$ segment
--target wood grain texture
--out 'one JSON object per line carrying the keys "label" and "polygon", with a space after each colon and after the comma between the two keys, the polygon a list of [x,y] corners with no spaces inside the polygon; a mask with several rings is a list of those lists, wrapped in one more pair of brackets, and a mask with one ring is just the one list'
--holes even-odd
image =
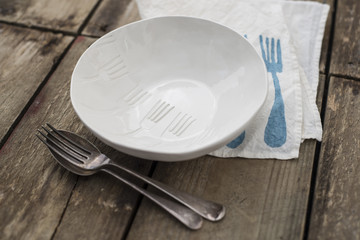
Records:
{"label": "wood grain texture", "polygon": [[[70,77],[64,76],[60,79],[50,79],[44,88],[37,97],[0,151],[0,214],[1,218],[0,225],[0,239],[50,239],[57,225],[62,214],[77,178],[55,163],[48,151],[34,135],[36,130],[43,123],[47,121],[54,123],[58,127],[66,126],[66,128],[74,131],[78,131],[81,125],[76,118],[70,104],[68,91],[69,87],[68,82]],[[85,49],[78,46],[78,52]]]}
{"label": "wood grain texture", "polygon": [[38,31],[0,24],[0,115],[0,139],[2,139],[34,93],[51,69],[73,38],[64,36],[60,34],[45,33]]}
{"label": "wood grain texture", "polygon": [[60,0],[62,1],[54,0],[1,0],[0,9],[0,20],[19,23],[31,26],[43,27],[71,32],[77,32],[79,28],[97,2],[99,0]]}
{"label": "wood grain texture", "polygon": [[335,30],[332,50],[331,54],[331,58],[330,73],[360,78],[360,32],[360,1],[348,0],[342,0],[338,2],[336,17],[335,22]]}
{"label": "wood grain texture", "polygon": [[360,152],[360,90],[360,83],[356,81],[332,77],[330,81],[326,110],[323,142],[321,148],[314,199],[310,224],[309,239],[360,239],[360,204],[359,200],[360,190],[360,164],[359,160]]}
{"label": "wood grain texture", "polygon": [[140,20],[140,18],[135,0],[104,0],[100,5],[94,15],[90,20],[83,32],[83,34],[94,36],[101,36],[110,31],[127,24],[135,21]]}
{"label": "wood grain texture", "polygon": [[[80,177],[74,189],[63,217],[54,237],[54,239],[116,239],[122,235],[135,208],[139,195],[117,180],[104,174],[98,174],[88,177]],[[65,90],[61,94],[64,104],[66,104],[64,111],[71,113],[67,118],[60,121],[67,125],[73,122],[80,123],[74,113],[70,103],[69,90],[71,74],[75,64],[83,52],[94,40],[79,37],[74,44],[64,60],[53,75],[48,87],[55,95],[58,87],[54,85],[50,86],[51,83],[61,83]],[[150,169],[151,161],[137,159],[114,150],[97,140],[95,144],[101,151],[114,160],[120,161],[124,165],[146,175]],[[95,139],[87,133],[84,135],[91,139]],[[63,115],[54,113],[55,117],[60,117]]]}
{"label": "wood grain texture", "polygon": [[[120,239],[125,233],[129,221],[136,210],[137,205],[140,198],[139,194],[113,177],[101,173],[93,176],[80,178],[72,195],[63,218],[53,239],[82,239],[86,240],[93,239]],[[101,143],[97,141],[96,145],[100,147],[101,151],[111,158],[128,167],[146,175],[148,174],[152,162],[147,160],[141,160],[124,154],[105,146]],[[129,178],[142,187],[142,183],[133,178]]]}
{"label": "wood grain texture", "polygon": [[[99,223],[104,235],[110,231],[114,234],[121,234],[122,229],[121,224],[126,224],[128,218],[131,214],[138,195],[112,179],[101,175],[96,175],[92,177],[77,177],[64,169],[54,161],[46,147],[34,136],[36,129],[46,122],[51,122],[56,127],[76,132],[94,141],[94,137],[85,129],[76,116],[70,102],[69,89],[71,74],[77,60],[83,52],[94,40],[80,37],[76,41],[51,78],[36,98],[0,152],[0,239],[50,239],[53,235],[57,238],[65,238],[70,234],[78,239],[102,239],[93,234],[93,230],[98,229],[91,224]],[[127,165],[146,173],[151,163],[150,161],[138,160],[117,152],[96,141],[96,145],[105,153],[119,160],[124,160]],[[114,222],[104,227],[103,223]],[[75,221],[76,225],[71,225],[72,221]],[[53,234],[57,228],[56,235]],[[72,197],[68,203],[70,195]],[[65,208],[66,211],[62,219]]]}
{"label": "wood grain texture", "polygon": [[[224,219],[218,223],[205,222],[202,229],[195,232],[187,229],[175,220],[148,201],[144,199],[137,214],[127,239],[238,239],[302,239],[305,222],[316,143],[314,140],[307,140],[301,146],[299,159],[287,161],[244,159],[237,158],[229,159],[223,159],[207,156],[192,161],[173,163],[158,163],[153,177],[175,187],[210,200],[216,201],[226,205],[227,213]],[[321,106],[325,76],[321,75],[320,79],[318,99],[318,105]]]}
{"label": "wood grain texture", "polygon": [[308,189],[312,166],[313,152],[315,148],[314,142],[308,142],[302,147],[308,154],[307,159],[301,159],[290,161],[234,159],[220,159],[208,156],[199,159],[181,163],[159,163],[156,169],[155,178],[188,192],[226,205],[227,213],[222,221],[215,223],[205,222],[201,230],[194,232],[187,229],[171,217],[146,200],[142,204],[137,214],[133,225],[127,239],[275,239],[279,238],[288,239],[301,239],[302,227],[307,205]]}
{"label": "wood grain texture", "polygon": [[[95,239],[120,239],[125,233],[129,220],[136,210],[136,206],[140,196],[133,190],[114,178],[110,176],[101,173],[93,176],[80,178],[72,195],[64,216],[56,233],[54,239]],[[99,142],[95,145],[101,146],[101,151],[111,158],[118,160],[122,164],[130,168],[147,175],[150,168],[151,161],[137,159],[126,155],[106,147]],[[140,185],[140,181],[132,180]]]}

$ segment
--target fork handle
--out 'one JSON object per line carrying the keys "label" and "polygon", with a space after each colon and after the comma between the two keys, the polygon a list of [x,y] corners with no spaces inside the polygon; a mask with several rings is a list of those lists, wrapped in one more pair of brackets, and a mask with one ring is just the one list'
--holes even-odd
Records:
{"label": "fork handle", "polygon": [[154,202],[164,209],[176,218],[181,222],[192,230],[196,230],[201,228],[203,222],[201,216],[197,214],[188,208],[175,202],[170,201],[161,197],[142,188],[121,177],[117,174],[107,169],[100,169],[109,174],[131,187],[135,190],[147,197]]}
{"label": "fork handle", "polygon": [[138,173],[123,166],[109,159],[107,162],[108,165],[115,167],[124,171],[140,179],[171,197],[175,199],[186,206],[206,219],[212,221],[217,221],[221,219],[225,216],[225,208],[223,205],[210,201],[199,198],[184,192],[178,190],[171,187],[160,182]]}

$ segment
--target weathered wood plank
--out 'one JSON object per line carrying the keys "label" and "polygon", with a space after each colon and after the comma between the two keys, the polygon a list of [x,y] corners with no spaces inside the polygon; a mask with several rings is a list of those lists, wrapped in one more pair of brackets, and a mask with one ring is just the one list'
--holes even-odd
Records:
{"label": "weathered wood plank", "polygon": [[335,31],[332,50],[331,54],[331,58],[330,73],[335,74],[350,76],[360,78],[360,32],[360,1],[348,0],[342,0],[338,2],[335,23]]}
{"label": "weathered wood plank", "polygon": [[[89,177],[84,177],[80,178],[72,195],[64,216],[54,238],[55,239],[120,239],[125,232],[130,218],[134,214],[135,208],[139,199],[139,195],[134,191],[112,177],[104,174],[100,174]],[[102,146],[102,150],[108,156],[114,159],[120,160],[122,164],[145,174],[149,171],[151,162],[146,160],[140,160],[123,154],[105,147],[98,143],[97,145]]]}
{"label": "weathered wood plank", "polygon": [[[78,130],[81,126],[73,113],[69,99],[68,88],[69,76],[64,75],[59,79],[50,79],[44,88],[37,97],[0,151],[0,214],[1,218],[0,225],[0,239],[50,239],[57,225],[65,207],[73,187],[76,182],[75,175],[70,174],[51,159],[48,150],[38,141],[34,135],[37,128],[43,123],[47,121],[51,122],[60,127],[65,126],[70,129],[74,130]],[[77,45],[76,51],[80,51],[85,48]],[[69,56],[64,60],[68,63]],[[68,64],[65,68],[71,68]]]}
{"label": "weathered wood plank", "polygon": [[356,81],[332,77],[330,81],[326,110],[324,129],[324,136],[320,154],[318,171],[309,231],[309,239],[360,239],[360,204],[359,200],[360,190],[360,164],[359,160],[360,152],[360,88],[360,83]]}
{"label": "weathered wood plank", "polygon": [[25,24],[31,26],[36,26],[71,32],[77,32],[79,28],[97,2],[99,0],[79,0],[75,1],[71,0],[64,0],[60,1],[56,0],[3,0],[0,5],[0,20]]}
{"label": "weathered wood plank", "polygon": [[0,139],[2,139],[34,93],[51,69],[73,38],[64,36],[60,34],[45,33],[39,31],[21,28],[0,24],[0,115]]}
{"label": "weathered wood plank", "polygon": [[[224,220],[217,223],[205,222],[203,227],[200,231],[194,232],[184,228],[181,224],[149,202],[143,201],[127,239],[259,239],[281,237],[285,239],[300,239],[302,228],[302,221],[306,213],[307,189],[311,173],[311,165],[313,156],[308,156],[308,160],[301,159],[292,161],[282,162],[271,160],[220,159],[208,156],[199,159],[183,163],[159,163],[154,176],[155,178],[186,191],[224,204],[227,209],[227,214]],[[314,147],[314,142],[308,142],[303,147],[308,153],[313,153]]]}
{"label": "weathered wood plank", "polygon": [[[120,235],[123,228],[120,224],[126,224],[128,218],[131,214],[138,195],[117,182],[102,175],[96,175],[88,178],[82,177],[78,178],[64,169],[54,161],[46,147],[34,136],[36,129],[45,122],[51,122],[57,127],[76,132],[90,139],[95,139],[83,126],[76,116],[70,103],[69,86],[72,71],[77,60],[82,53],[94,40],[90,39],[78,38],[59,66],[34,101],[0,152],[0,239],[50,239],[57,228],[55,237],[59,238],[66,237],[69,232],[73,238],[100,239],[97,235],[93,235],[93,229],[101,228],[104,234],[109,232]],[[103,144],[96,142],[97,146],[107,154],[119,160],[124,160],[127,165],[138,170],[148,171],[151,161],[140,161],[110,149]],[[70,221],[75,221],[77,225],[69,226]],[[58,224],[63,214],[63,222]],[[114,224],[102,225],[113,221]],[[63,213],[69,202],[69,208]],[[101,224],[97,220],[104,220]],[[94,223],[99,225],[94,227]]]}
{"label": "weathered wood plank", "polygon": [[140,18],[135,0],[124,0],[120,1],[116,0],[104,0],[100,5],[94,15],[90,20],[86,28],[84,29],[83,34],[95,36],[101,36],[110,31],[115,29],[119,27],[135,21],[140,20]]}
{"label": "weathered wood plank", "polygon": [[[104,174],[100,174],[89,177],[84,177],[80,178],[72,195],[64,216],[54,238],[55,239],[62,239],[66,240],[71,239],[120,239],[125,233],[130,219],[136,210],[135,207],[140,199],[138,194],[133,190],[114,178]],[[151,161],[138,159],[121,153],[103,145],[99,141],[95,144],[101,147],[101,151],[111,158],[130,168],[147,175],[150,169]],[[141,187],[142,183],[131,178],[133,182],[137,182]]]}
{"label": "weathered wood plank", "polygon": [[[312,140],[307,140],[301,146],[299,159],[289,161],[244,159],[237,158],[229,159],[223,159],[207,156],[192,161],[173,163],[158,163],[154,174],[155,178],[189,192],[224,204],[227,208],[227,215],[223,220],[217,223],[205,222],[203,228],[196,232],[188,230],[175,220],[148,201],[144,199],[140,207],[128,236],[128,239],[266,239],[302,239],[305,221],[316,142]],[[322,96],[325,76],[321,76],[318,100],[318,105],[321,106]]]}

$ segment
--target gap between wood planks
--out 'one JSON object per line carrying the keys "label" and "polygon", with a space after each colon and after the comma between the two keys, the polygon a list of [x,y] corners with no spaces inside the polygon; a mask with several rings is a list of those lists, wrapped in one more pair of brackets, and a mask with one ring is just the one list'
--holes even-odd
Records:
{"label": "gap between wood planks", "polygon": [[80,26],[78,30],[78,35],[82,35],[81,34],[83,30],[84,29],[99,6],[101,4],[102,0],[98,0],[98,1],[91,10],[88,15]]}
{"label": "gap between wood planks", "polygon": [[[139,194],[138,198],[135,205],[132,213],[130,217],[124,230],[123,237],[122,235],[121,240],[126,240],[127,238],[131,228],[135,220],[136,216],[137,213],[140,207],[144,197],[142,194]],[[153,162],[151,165],[150,170],[148,174],[148,177],[152,177],[154,172],[156,168],[158,163],[157,161],[153,161]],[[143,187],[144,189],[148,189],[148,185],[146,182]]]}
{"label": "gap between wood planks", "polygon": [[[335,30],[336,23],[337,1],[339,0],[334,0],[333,10],[332,15],[330,32],[329,35],[330,35],[327,52],[327,56],[325,68],[325,80],[321,108],[320,116],[321,118],[322,126],[324,126],[324,121],[326,109],[328,93],[329,83],[332,76],[329,72],[330,68],[332,54],[333,42]],[[313,165],[310,183],[310,188],[309,193],[307,210],[304,229],[303,240],[307,240],[309,232],[311,220],[311,216],[314,198],[317,175],[321,146],[321,142],[317,141],[316,146],[314,157]]]}
{"label": "gap between wood planks", "polygon": [[[311,215],[313,204],[315,189],[316,182],[317,178],[317,174],[319,161],[321,146],[321,142],[317,142],[316,144],[316,148],[314,158],[312,173],[310,185],[310,189],[308,203],[306,218],[305,222],[304,235],[304,240],[308,239],[309,228],[310,228]],[[322,124],[324,127],[324,121],[326,110],[327,100],[328,94],[328,90],[330,79],[335,77],[354,81],[360,81],[360,79],[355,77],[342,75],[338,74],[327,74],[324,86],[323,101],[322,99],[321,118]]]}
{"label": "gap between wood planks", "polygon": [[72,45],[76,38],[74,38],[68,45],[60,56],[57,60],[53,65],[48,73],[35,91],[33,95],[32,95],[27,103],[14,121],[0,142],[0,149],[3,147],[18,124],[22,119],[25,114],[34,101],[37,96],[43,88],[57,68],[60,63],[70,49]]}
{"label": "gap between wood planks", "polygon": [[98,0],[98,1],[91,10],[88,15],[80,26],[77,33],[47,28],[45,27],[33,26],[20,23],[4,21],[5,20],[0,20],[0,23],[13,26],[24,28],[37,30],[43,32],[50,32],[56,34],[62,34],[65,36],[73,36],[74,38],[69,44],[51,68],[49,72],[31,97],[27,103],[18,116],[12,124],[4,136],[0,141],[0,150],[4,145],[10,136],[29,108],[34,101],[36,97],[40,92],[48,81],[59,65],[71,47],[74,42],[77,38],[77,37],[82,36],[81,33],[99,6],[102,0]]}
{"label": "gap between wood planks", "polygon": [[21,23],[7,21],[5,20],[0,20],[0,23],[8,25],[22,28],[31,29],[37,30],[43,32],[49,32],[55,34],[62,34],[66,36],[77,36],[77,33],[61,30],[52,29],[50,28],[33,25],[29,25]]}
{"label": "gap between wood planks", "polygon": [[57,224],[54,231],[51,236],[50,240],[53,240],[57,232],[58,228],[60,225],[65,214],[67,208],[69,204],[70,200],[77,185],[79,178],[79,176],[77,176],[76,181],[72,189],[68,199],[67,200],[67,201],[61,215]]}
{"label": "gap between wood planks", "polygon": [[[0,20],[0,23],[17,27],[30,29],[37,30],[43,32],[49,32],[55,34],[62,34],[65,36],[72,36],[74,37],[68,45],[61,54],[57,60],[52,66],[50,70],[40,84],[28,101],[27,103],[13,122],[4,136],[0,141],[0,149],[4,146],[13,132],[16,127],[20,122],[38,95],[49,80],[70,49],[73,44],[80,35],[81,37],[81,33],[91,18],[102,1],[103,0],[99,0],[94,6],[78,29],[77,33],[66,31],[57,30],[44,27],[34,26],[19,23]],[[78,177],[70,194],[60,218],[52,234],[50,239],[54,239],[57,232],[57,230],[61,223],[71,198],[74,190],[78,182]],[[137,202],[136,209],[140,206],[141,200],[140,196]],[[132,221],[135,218],[136,212],[135,210],[132,217]],[[130,229],[132,222],[131,220],[128,228]]]}

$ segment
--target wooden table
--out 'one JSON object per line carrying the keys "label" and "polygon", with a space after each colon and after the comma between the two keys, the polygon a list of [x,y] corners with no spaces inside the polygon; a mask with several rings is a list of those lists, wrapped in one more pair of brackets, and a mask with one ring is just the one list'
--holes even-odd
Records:
{"label": "wooden table", "polygon": [[[70,103],[69,92],[70,77],[75,63],[86,48],[100,36],[113,29],[139,19],[138,11],[134,0],[52,0],[22,1],[6,0],[0,2],[0,192],[0,239],[263,239],[360,239],[360,43],[360,0],[325,0],[331,7],[324,38],[320,66],[320,81],[317,98],[324,128],[323,143],[308,139],[301,145],[300,158],[288,161],[241,159],[222,159],[206,156],[190,161],[174,163],[154,162],[134,158],[111,149],[95,139],[77,118]],[[65,170],[54,161],[49,152],[34,136],[35,130],[47,121],[61,128],[76,132],[92,140],[106,154],[136,170],[168,184],[202,197],[223,203],[227,208],[226,218],[219,223],[204,222],[202,230],[192,231],[187,229],[154,204],[111,177],[101,174],[88,177],[79,177]]]}

